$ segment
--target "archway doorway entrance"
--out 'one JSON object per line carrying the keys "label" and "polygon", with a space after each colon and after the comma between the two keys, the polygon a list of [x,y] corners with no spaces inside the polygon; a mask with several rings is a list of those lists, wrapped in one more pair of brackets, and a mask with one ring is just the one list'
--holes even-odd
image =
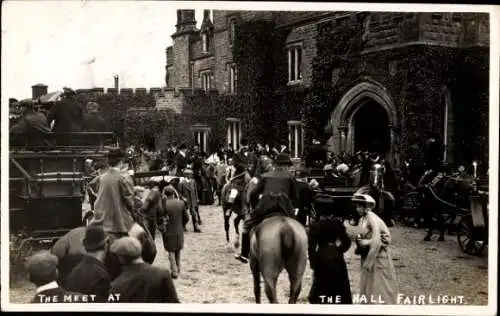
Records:
{"label": "archway doorway entrance", "polygon": [[396,138],[395,131],[398,125],[397,111],[394,103],[387,90],[379,83],[369,78],[365,78],[365,81],[358,83],[346,92],[335,107],[331,117],[332,136],[329,141],[330,150],[337,153],[344,152],[348,154],[353,154],[358,150],[377,150],[382,152],[386,157],[388,161],[392,162],[395,166],[399,165],[398,149],[396,143]]}
{"label": "archway doorway entrance", "polygon": [[354,105],[356,109],[353,114],[352,121],[354,132],[354,151],[365,151],[365,150],[378,152],[384,155],[390,154],[390,138],[389,119],[386,110],[374,100],[368,97],[366,97],[360,100],[358,105]]}

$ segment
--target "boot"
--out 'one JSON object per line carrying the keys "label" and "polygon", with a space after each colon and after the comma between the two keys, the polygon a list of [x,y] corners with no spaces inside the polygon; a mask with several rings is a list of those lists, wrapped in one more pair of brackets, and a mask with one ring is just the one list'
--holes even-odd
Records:
{"label": "boot", "polygon": [[193,228],[194,232],[199,233],[201,233],[201,229],[199,227],[198,223],[194,221],[193,222]]}
{"label": "boot", "polygon": [[244,263],[248,263],[248,259],[250,248],[250,237],[249,233],[242,233],[242,239],[241,250],[241,254],[236,256],[235,258],[240,261]]}

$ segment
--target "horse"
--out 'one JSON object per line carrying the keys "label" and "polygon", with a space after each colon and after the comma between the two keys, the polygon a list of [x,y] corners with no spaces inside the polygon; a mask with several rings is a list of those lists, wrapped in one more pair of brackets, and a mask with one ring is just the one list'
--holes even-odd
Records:
{"label": "horse", "polygon": [[385,190],[384,183],[384,175],[386,170],[383,164],[377,164],[373,164],[369,172],[370,176],[370,180],[369,184],[361,187],[356,193],[359,194],[367,194],[373,197],[376,202],[376,205],[373,211],[381,218],[382,218],[389,227],[393,226],[392,219],[393,212],[395,205],[395,199],[391,192]]}
{"label": "horse", "polygon": [[260,275],[264,277],[265,291],[266,295],[270,303],[277,304],[276,284],[279,276],[285,268],[289,276],[290,288],[289,304],[296,304],[302,288],[302,280],[307,264],[308,249],[307,234],[303,225],[294,219],[283,215],[276,215],[265,219],[251,231],[249,263],[253,277],[255,300],[257,304],[261,304],[261,298]]}
{"label": "horse", "polygon": [[[230,242],[229,232],[230,230],[230,220],[232,213],[237,214],[233,221],[235,232],[235,240],[234,247],[239,248],[240,235],[239,226],[240,222],[244,219],[245,211],[245,203],[244,201],[245,197],[244,193],[248,183],[244,183],[239,189],[237,184],[233,187],[233,182],[229,182],[224,184],[224,186],[221,190],[221,204],[223,212],[224,220],[224,226],[227,244]],[[229,194],[230,201],[226,201],[226,196]],[[240,177],[245,176],[243,173]]]}
{"label": "horse", "polygon": [[[278,198],[276,202],[269,205],[268,214],[278,214],[266,218],[250,231],[250,244],[249,263],[253,278],[255,300],[257,304],[261,304],[261,297],[260,276],[262,275],[264,279],[266,295],[270,303],[277,304],[276,286],[279,275],[285,269],[289,275],[290,289],[289,304],[296,304],[302,288],[302,281],[307,264],[308,250],[308,239],[305,227],[301,223],[294,219],[285,215],[281,212]],[[248,208],[252,207],[251,199],[252,193],[258,186],[258,179],[252,178],[245,186],[243,200],[244,207]],[[272,164],[268,164],[262,171],[268,171],[272,168]]]}
{"label": "horse", "polygon": [[430,183],[422,186],[418,189],[422,194],[423,202],[419,211],[420,215],[423,219],[427,232],[424,241],[430,241],[433,234],[433,228],[437,228],[440,232],[438,241],[444,241],[444,235],[446,228],[446,223],[452,224],[460,213],[467,213],[470,208],[469,198],[475,181],[471,178],[463,178],[448,176],[443,173],[438,173]]}

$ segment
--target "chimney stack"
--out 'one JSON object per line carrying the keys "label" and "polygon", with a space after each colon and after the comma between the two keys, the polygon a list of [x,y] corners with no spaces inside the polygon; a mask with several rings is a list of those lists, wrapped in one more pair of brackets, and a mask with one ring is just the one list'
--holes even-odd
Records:
{"label": "chimney stack", "polygon": [[210,10],[205,10],[207,9],[203,10],[203,21],[206,21],[210,19]]}
{"label": "chimney stack", "polygon": [[32,86],[32,99],[36,99],[43,95],[47,94],[48,92],[48,86],[43,84],[37,84]]}
{"label": "chimney stack", "polygon": [[114,77],[114,87],[118,92],[119,90],[119,77],[120,76],[116,75]]}

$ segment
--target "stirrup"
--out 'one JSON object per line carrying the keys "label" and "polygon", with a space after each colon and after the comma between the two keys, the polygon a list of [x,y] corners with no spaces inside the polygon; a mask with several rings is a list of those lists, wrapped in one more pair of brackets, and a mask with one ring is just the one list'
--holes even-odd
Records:
{"label": "stirrup", "polygon": [[241,255],[235,255],[235,259],[239,260],[239,261],[244,263],[248,263],[248,258],[245,257]]}

